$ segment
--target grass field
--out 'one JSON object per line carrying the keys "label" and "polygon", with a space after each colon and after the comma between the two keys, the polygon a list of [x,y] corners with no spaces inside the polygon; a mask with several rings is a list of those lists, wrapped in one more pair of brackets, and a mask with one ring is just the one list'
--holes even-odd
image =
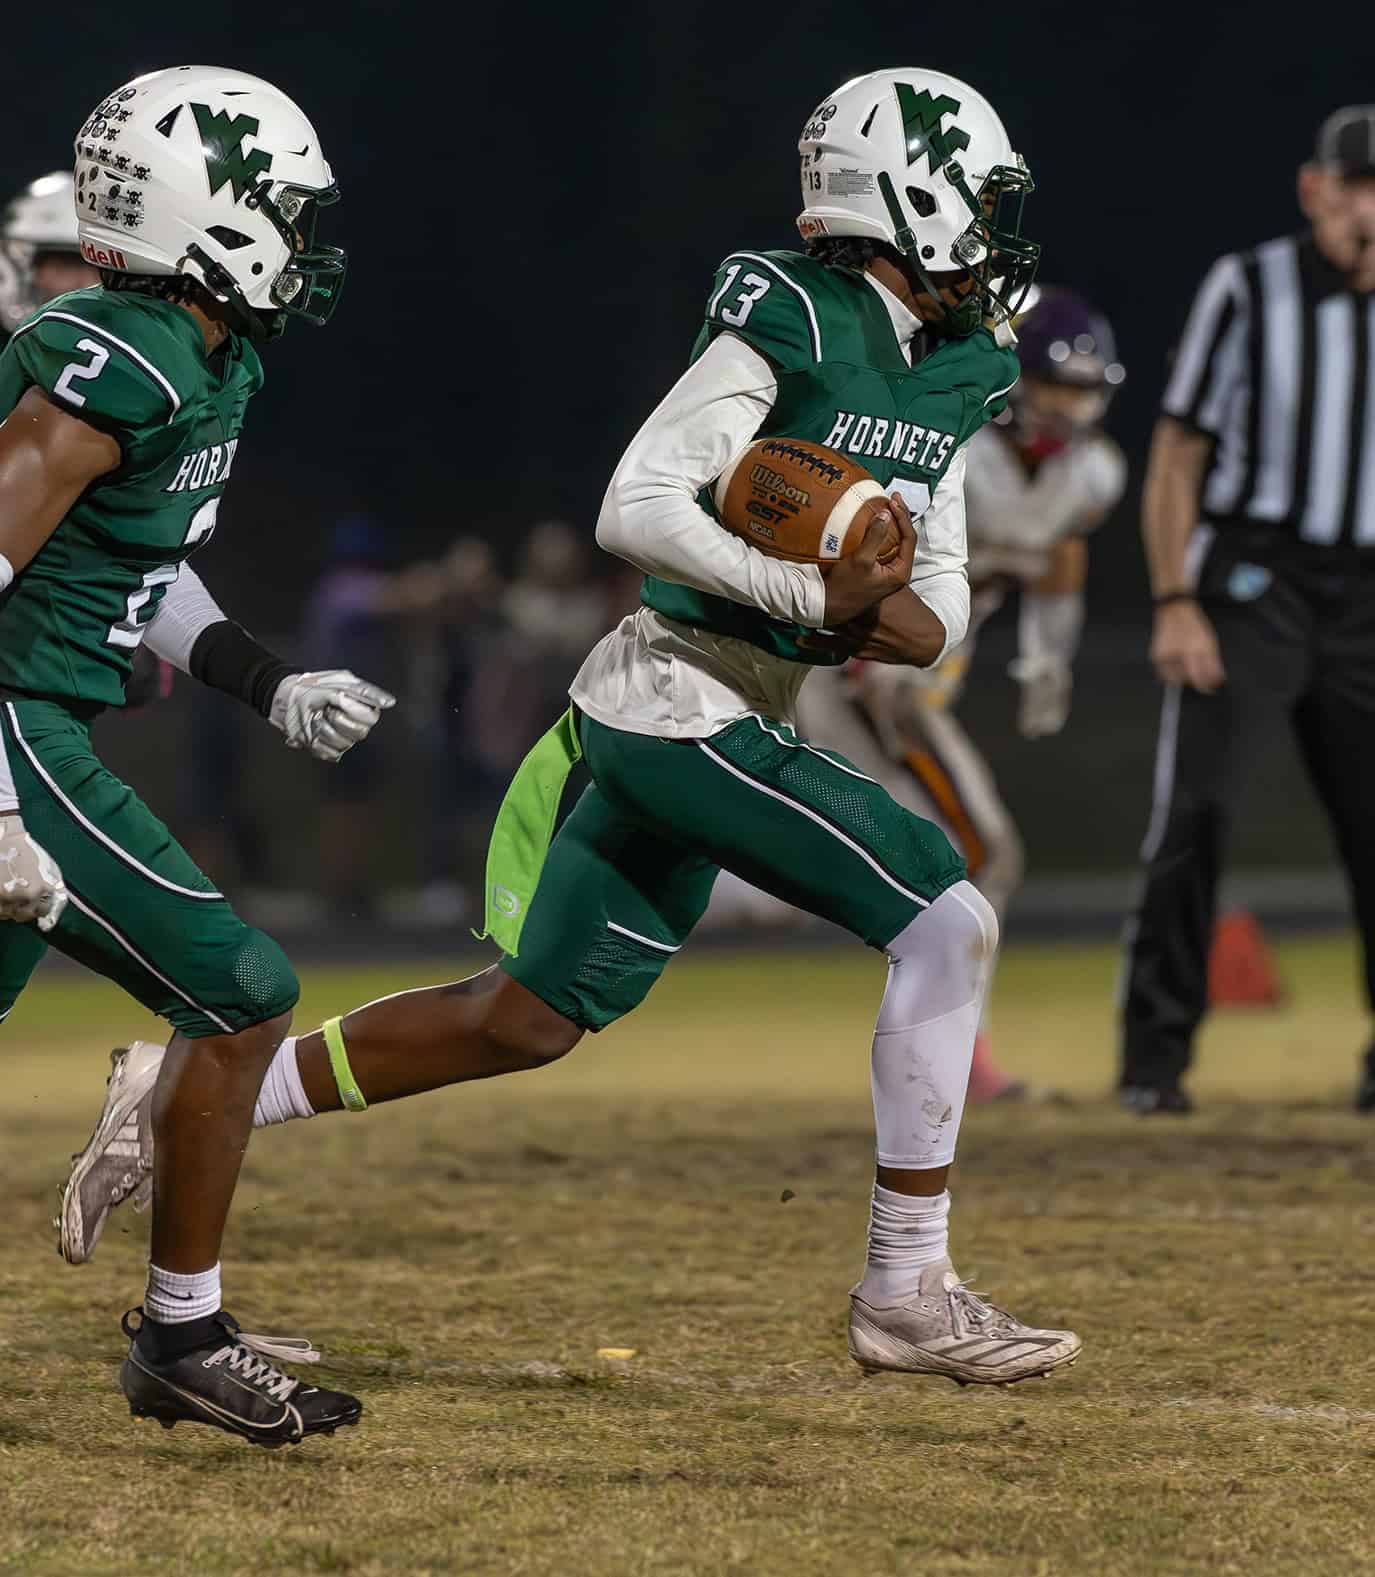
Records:
{"label": "grass field", "polygon": [[[0,1569],[90,1577],[132,1573],[779,1574],[1345,1574],[1375,1566],[1375,1265],[1375,1130],[1343,1109],[1365,1026],[1347,942],[1304,940],[1279,950],[1293,1008],[1213,1020],[1194,1087],[1204,1108],[1192,1121],[1133,1119],[1110,1105],[1112,952],[1022,945],[1005,957],[993,1021],[1005,1060],[1064,1101],[970,1113],[954,1185],[956,1264],[1025,1317],[1078,1328],[1086,1351],[1074,1370],[992,1393],[892,1375],[865,1382],[844,1354],[845,1293],[860,1267],[871,1156],[866,1032],[883,980],[881,962],[857,949],[688,958],[673,965],[647,1008],[550,1070],[256,1136],[225,1253],[228,1302],[249,1328],[311,1336],[325,1348],[329,1378],[366,1399],[360,1429],[271,1455],[208,1431],[133,1423],[117,1390],[118,1316],[140,1294],[145,1222],[121,1216],[88,1268],[62,1266],[48,1225],[67,1154],[85,1140],[103,1082],[105,1049],[140,1026],[111,990],[77,975],[46,975],[5,1028],[0,1130],[7,1198],[0,1222]],[[436,972],[315,972],[299,1023]],[[628,1362],[598,1359],[605,1346],[635,1348]]]}

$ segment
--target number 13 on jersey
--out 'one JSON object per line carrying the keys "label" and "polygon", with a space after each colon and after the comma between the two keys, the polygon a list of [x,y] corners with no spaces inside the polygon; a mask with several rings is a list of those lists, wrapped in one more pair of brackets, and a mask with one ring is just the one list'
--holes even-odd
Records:
{"label": "number 13 on jersey", "polygon": [[743,265],[736,263],[727,269],[723,283],[709,305],[708,316],[718,315],[721,322],[733,327],[743,327],[754,306],[769,290],[772,282],[754,271],[745,271],[737,286],[737,277],[741,275]]}

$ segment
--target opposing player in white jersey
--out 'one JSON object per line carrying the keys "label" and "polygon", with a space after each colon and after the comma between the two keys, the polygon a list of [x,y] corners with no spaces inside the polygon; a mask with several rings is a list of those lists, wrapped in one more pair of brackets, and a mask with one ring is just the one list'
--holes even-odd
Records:
{"label": "opposing player in white jersey", "polygon": [[[852,757],[914,812],[941,825],[965,858],[969,874],[1002,920],[1024,869],[1023,843],[986,759],[955,716],[979,628],[1014,588],[1019,589],[1019,653],[1010,670],[1021,686],[1019,729],[1029,740],[1060,732],[1068,718],[1073,666],[1083,622],[1088,536],[1117,505],[1127,471],[1120,449],[1099,427],[1115,388],[1124,379],[1108,321],[1076,293],[1048,288],[1017,324],[1022,376],[1004,415],[971,439],[965,481],[971,604],[970,635],[933,670],[864,663],[813,672],[799,699],[799,723],[803,733]],[[982,1035],[976,1048],[969,1093],[971,1101],[1016,1096],[1025,1088],[997,1067]]]}

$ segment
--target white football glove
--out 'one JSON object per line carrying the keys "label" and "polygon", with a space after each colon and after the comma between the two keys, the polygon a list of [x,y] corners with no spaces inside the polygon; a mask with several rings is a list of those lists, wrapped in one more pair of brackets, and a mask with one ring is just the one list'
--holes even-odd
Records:
{"label": "white football glove", "polygon": [[1024,738],[1034,739],[1059,733],[1065,725],[1070,709],[1072,690],[1072,668],[1056,656],[1043,655],[1038,657],[1020,657],[1009,664],[1008,673],[1022,686],[1018,714],[1018,729]]}
{"label": "white football glove", "polygon": [[281,681],[274,695],[270,713],[270,722],[284,733],[289,748],[306,749],[319,760],[336,763],[351,747],[366,738],[385,710],[395,705],[395,696],[345,670],[294,673]]}
{"label": "white football glove", "polygon": [[36,922],[40,931],[49,932],[55,927],[69,900],[61,872],[56,862],[26,830],[18,812],[8,812],[0,816],[0,919],[20,923]]}

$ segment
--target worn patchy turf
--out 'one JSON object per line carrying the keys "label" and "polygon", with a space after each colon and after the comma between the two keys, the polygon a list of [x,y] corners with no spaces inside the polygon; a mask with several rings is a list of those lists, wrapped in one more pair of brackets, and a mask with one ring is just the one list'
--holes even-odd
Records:
{"label": "worn patchy turf", "polygon": [[[115,1386],[119,1313],[140,1295],[144,1222],[121,1216],[90,1267],[62,1266],[48,1225],[67,1153],[84,1140],[99,1098],[107,1046],[140,1026],[110,990],[70,974],[46,974],[5,1027],[0,1133],[7,1207],[0,1218],[0,1570],[58,1574],[196,1573],[751,1574],[1347,1574],[1375,1563],[1370,1487],[1375,1460],[1375,1130],[1343,1109],[1364,1027],[1347,943],[1307,941],[1280,950],[1292,1008],[1216,1019],[1205,1040],[1196,1119],[1139,1121],[1109,1105],[1113,955],[1106,949],[1016,947],[1005,958],[993,1025],[1005,1060],[1067,1101],[971,1113],[954,1190],[956,1263],[1020,1313],[1080,1330],[1086,1354],[1072,1372],[993,1394],[889,1376],[864,1382],[844,1354],[845,1292],[859,1267],[871,1151],[865,1047],[883,966],[859,949],[679,960],[646,1008],[551,1070],[256,1136],[225,1254],[229,1304],[251,1329],[310,1335],[326,1349],[329,1379],[359,1391],[368,1408],[359,1430],[271,1455],[202,1430],[132,1423]],[[431,970],[313,974],[298,1022],[436,974]],[[606,1346],[635,1348],[630,1361],[599,1360]]]}

